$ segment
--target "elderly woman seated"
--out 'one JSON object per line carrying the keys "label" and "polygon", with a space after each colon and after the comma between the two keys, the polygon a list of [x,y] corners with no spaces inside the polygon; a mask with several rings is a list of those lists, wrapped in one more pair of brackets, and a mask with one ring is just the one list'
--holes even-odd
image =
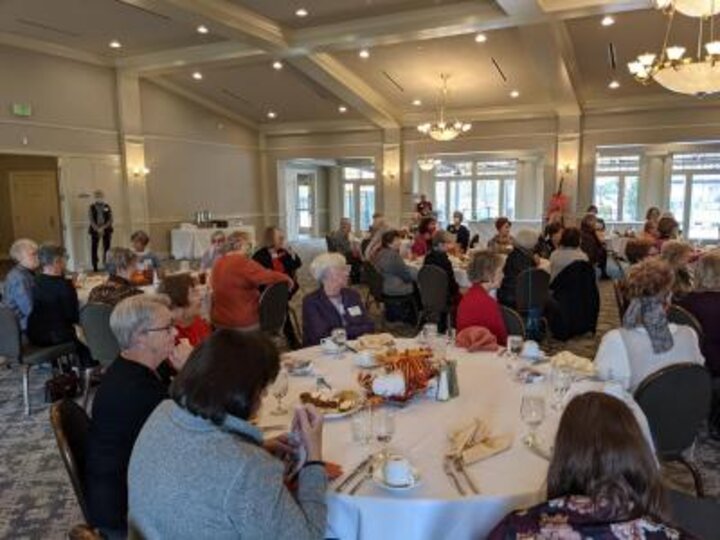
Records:
{"label": "elderly woman seated", "polygon": [[590,392],[573,398],[564,411],[555,437],[553,454],[548,469],[546,481],[548,500],[530,508],[514,511],[501,521],[488,536],[488,540],[503,540],[521,538],[604,538],[652,538],[659,540],[687,538],[686,534],[674,528],[664,518],[667,514],[662,478],[654,456],[631,409],[619,399],[606,394]]}
{"label": "elderly woman seated", "polygon": [[657,246],[659,250],[665,242],[669,240],[674,240],[678,238],[680,230],[680,226],[679,224],[672,215],[663,215],[657,222]]}
{"label": "elderly woman seated", "polygon": [[697,334],[691,327],[669,324],[666,315],[674,279],[673,271],[666,262],[656,259],[647,259],[630,268],[626,280],[624,293],[629,305],[624,315],[622,328],[612,330],[603,337],[595,358],[595,364],[599,373],[603,378],[621,381],[625,387],[633,391],[647,376],[668,365],[685,362],[704,364],[704,359],[700,351]]}
{"label": "elderly woman seated", "polygon": [[175,345],[175,331],[167,297],[160,295],[137,295],[123,300],[115,307],[110,318],[110,326],[120,346],[120,355],[106,370],[92,404],[92,420],[86,442],[84,480],[85,492],[91,524],[100,528],[110,538],[120,537],[127,528],[127,471],[133,445],[144,423],[158,404],[167,397],[168,378],[161,376],[161,364],[167,359],[175,370],[180,371],[192,348],[185,342]]}
{"label": "elderly woman seated", "polygon": [[500,307],[495,299],[489,293],[498,288],[502,280],[503,259],[501,255],[488,250],[475,252],[471,257],[467,272],[472,285],[460,301],[457,313],[457,332],[472,326],[481,326],[486,328],[496,337],[498,344],[505,346],[507,338],[507,332]]}
{"label": "elderly woman seated", "polygon": [[138,264],[144,268],[151,268],[156,270],[160,268],[160,261],[158,256],[149,249],[150,239],[148,235],[145,231],[139,230],[133,233],[130,237],[132,249],[138,259]]}
{"label": "elderly woman seated", "polygon": [[502,282],[497,294],[499,303],[515,309],[516,301],[516,289],[518,276],[524,271],[537,267],[539,261],[539,257],[533,253],[538,237],[537,232],[531,229],[521,229],[517,234],[515,241],[515,247],[508,255],[504,265]]}
{"label": "elderly woman seated", "polygon": [[167,295],[171,303],[171,310],[176,333],[176,342],[186,338],[191,346],[196,347],[212,333],[209,323],[201,317],[202,307],[202,293],[192,276],[186,273],[166,276],[161,283],[158,292]]}
{"label": "elderly woman seated", "polygon": [[641,238],[635,238],[633,239],[629,239],[625,248],[625,257],[630,264],[635,264],[652,255],[657,255],[657,249],[654,241]]}
{"label": "elderly woman seated", "polygon": [[706,361],[707,366],[715,377],[720,377],[720,250],[714,250],[701,256],[697,262],[694,275],[695,279],[695,289],[681,298],[677,303],[686,309],[697,318],[701,325],[703,330],[701,349]]}
{"label": "elderly woman seated", "polygon": [[405,296],[413,294],[415,274],[404,261],[399,253],[401,242],[401,237],[397,230],[390,230],[382,234],[382,248],[375,257],[375,265],[377,269],[381,274],[383,278],[383,293],[389,296]]}
{"label": "elderly woman seated", "polygon": [[125,298],[139,294],[143,292],[133,285],[130,280],[137,267],[138,258],[130,249],[118,247],[113,247],[107,253],[105,267],[109,274],[109,276],[106,282],[97,286],[92,289],[88,298],[88,302],[93,303],[101,303],[113,306]]}
{"label": "elderly woman seated", "polygon": [[231,234],[228,238],[225,255],[217,260],[211,275],[211,287],[213,291],[211,318],[214,325],[219,327],[232,328],[243,331],[259,330],[259,311],[260,287],[285,282],[290,289],[294,284],[291,278],[284,273],[266,269],[246,255],[247,249],[246,236]]}
{"label": "elderly woman seated", "polygon": [[[170,400],[163,401],[146,422],[133,449],[128,475],[129,491],[129,518],[131,533],[140,538],[266,538],[323,539],[326,526],[326,474],[322,459],[322,415],[311,408],[298,408],[292,423],[297,440],[294,445],[286,435],[283,444],[263,448],[263,433],[252,422],[281,367],[278,352],[263,336],[220,330],[195,350],[171,387]],[[285,457],[293,468],[300,445],[307,458],[298,464],[297,489],[295,495],[287,488]]]}
{"label": "elderly woman seated", "polygon": [[12,245],[9,253],[12,260],[16,263],[7,275],[3,286],[2,297],[3,303],[13,311],[23,332],[27,330],[28,319],[32,310],[33,304],[32,290],[34,285],[34,273],[38,267],[38,245],[30,239],[18,239]]}
{"label": "elderly woman seated", "polygon": [[349,268],[343,256],[337,253],[325,253],[316,257],[311,264],[311,273],[320,285],[317,290],[307,295],[303,300],[302,310],[303,316],[303,339],[305,347],[319,344],[322,338],[329,337],[333,329],[345,328],[348,339],[354,339],[364,334],[374,332],[374,324],[367,313],[358,292],[348,287]]}
{"label": "elderly woman seated", "polygon": [[223,255],[226,238],[224,231],[215,231],[211,236],[211,244],[201,257],[201,262],[200,266],[202,270],[211,270],[215,262]]}
{"label": "elderly woman seated", "polygon": [[680,297],[692,290],[692,277],[688,268],[694,253],[692,246],[685,242],[677,240],[668,240],[662,245],[661,252],[661,259],[668,263],[674,274],[674,282],[672,292],[676,297]]}

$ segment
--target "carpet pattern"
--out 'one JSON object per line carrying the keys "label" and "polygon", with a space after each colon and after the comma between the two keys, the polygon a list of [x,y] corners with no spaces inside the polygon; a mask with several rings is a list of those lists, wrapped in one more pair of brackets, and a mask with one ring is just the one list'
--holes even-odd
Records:
{"label": "carpet pattern", "polygon": [[[21,372],[17,367],[8,368],[0,366],[0,538],[27,540],[63,539],[71,527],[83,520],[59,454],[49,420],[49,406],[43,403],[43,382],[50,374],[49,370],[34,369],[31,378],[31,395],[34,411],[31,417],[24,416],[22,403]],[[597,334],[579,337],[565,343],[550,339],[541,346],[551,354],[564,348],[582,356],[593,357],[601,336],[608,330],[617,326],[619,321],[610,282],[600,282],[601,309]],[[720,443],[710,439],[703,432],[696,445],[693,456],[703,475],[707,495],[720,499]],[[296,246],[305,264],[298,275],[302,291],[292,300],[292,306],[300,318],[302,297],[316,288],[308,268],[313,257],[324,250],[323,242],[310,241]],[[663,468],[664,478],[669,485],[692,493],[692,478],[682,467],[672,466]],[[397,335],[409,336],[414,334],[414,328],[393,324],[387,328]],[[379,314],[373,310],[372,316],[379,322]]]}

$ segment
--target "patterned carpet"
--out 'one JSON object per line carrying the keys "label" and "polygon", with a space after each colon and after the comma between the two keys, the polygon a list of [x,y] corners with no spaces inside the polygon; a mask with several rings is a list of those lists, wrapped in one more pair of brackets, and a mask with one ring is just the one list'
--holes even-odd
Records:
{"label": "patterned carpet", "polygon": [[[50,371],[33,370],[32,387],[33,416],[26,418],[22,409],[21,372],[17,369],[0,367],[0,539],[62,539],[71,527],[82,520],[66,473],[60,458],[49,421],[47,405],[43,403],[43,383]],[[584,356],[593,357],[601,335],[619,324],[610,282],[601,282],[601,307],[600,322],[597,335],[578,338],[566,343],[550,340],[542,346],[549,352],[567,349]],[[703,475],[707,494],[720,500],[720,443],[708,439],[704,433],[696,445],[694,457]],[[302,292],[294,298],[292,304],[299,316],[302,296],[314,289],[315,285],[307,270],[314,255],[324,250],[321,242],[307,242],[297,247],[305,263],[299,277]],[[663,470],[668,484],[690,492],[693,484],[690,477],[682,468],[674,467]],[[412,336],[413,329],[394,325],[390,328],[393,333]]]}

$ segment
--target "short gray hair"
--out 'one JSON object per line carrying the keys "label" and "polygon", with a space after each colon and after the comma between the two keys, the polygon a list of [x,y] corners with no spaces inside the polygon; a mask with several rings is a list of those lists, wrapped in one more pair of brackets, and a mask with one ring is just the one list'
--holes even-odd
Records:
{"label": "short gray hair", "polygon": [[38,250],[38,260],[41,267],[52,265],[58,259],[66,256],[66,250],[61,246],[53,244],[42,244]]}
{"label": "short gray hair", "polygon": [[37,244],[32,240],[26,238],[22,238],[15,241],[12,245],[9,251],[9,255],[15,262],[19,262],[23,255],[26,250],[34,249],[38,248]]}
{"label": "short gray hair", "polygon": [[105,264],[105,268],[111,276],[115,276],[120,271],[128,270],[133,264],[137,262],[137,257],[134,252],[127,248],[119,247],[114,247],[107,251]]}
{"label": "short gray hair", "polygon": [[121,300],[114,308],[109,321],[111,329],[117,340],[121,350],[130,349],[138,333],[151,328],[155,318],[165,310],[170,310],[170,300],[166,295],[156,294],[144,294],[134,296]]}
{"label": "short gray hair", "polygon": [[532,229],[525,228],[518,231],[515,236],[515,243],[520,247],[528,250],[532,250],[538,242],[539,236],[538,232]]}
{"label": "short gray hair", "polygon": [[347,264],[345,257],[338,253],[323,253],[314,258],[310,266],[310,272],[317,281],[321,283],[325,278],[328,270],[332,268],[345,268]]}
{"label": "short gray hair", "polygon": [[468,278],[471,283],[484,283],[491,282],[498,270],[504,264],[504,260],[502,256],[495,252],[487,250],[481,250],[473,253],[471,257],[467,272]]}

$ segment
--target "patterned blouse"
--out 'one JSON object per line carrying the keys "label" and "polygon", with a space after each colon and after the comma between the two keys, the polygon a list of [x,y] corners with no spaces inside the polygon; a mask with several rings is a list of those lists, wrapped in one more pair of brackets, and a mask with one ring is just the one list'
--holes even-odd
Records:
{"label": "patterned blouse", "polygon": [[109,276],[106,282],[93,288],[90,292],[88,303],[101,303],[114,306],[122,300],[131,296],[142,294],[143,291],[139,289],[127,280],[119,276]]}
{"label": "patterned blouse", "polygon": [[660,522],[649,516],[627,521],[609,521],[600,516],[597,507],[589,498],[582,496],[571,496],[547,501],[529,509],[516,511],[505,517],[493,530],[488,537],[489,540],[508,540],[512,539],[523,540],[634,540],[638,539],[649,540],[686,540],[694,537],[669,525]]}

